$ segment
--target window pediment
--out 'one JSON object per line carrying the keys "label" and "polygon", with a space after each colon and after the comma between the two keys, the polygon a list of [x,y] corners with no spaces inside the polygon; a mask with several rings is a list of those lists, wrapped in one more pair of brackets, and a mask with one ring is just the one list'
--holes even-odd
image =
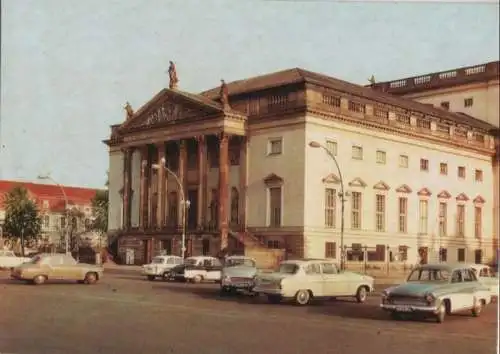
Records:
{"label": "window pediment", "polygon": [[332,173],[326,176],[322,179],[322,182],[328,184],[336,184],[340,183],[340,178],[335,175],[335,174]]}
{"label": "window pediment", "polygon": [[473,200],[474,203],[477,204],[483,204],[485,203],[485,199],[480,195],[477,195]]}
{"label": "window pediment", "polygon": [[390,188],[387,183],[383,182],[384,181],[380,181],[374,185],[373,188],[379,190],[384,190],[386,191],[390,189]]}
{"label": "window pediment", "polygon": [[468,201],[469,199],[469,197],[464,193],[460,193],[456,198],[457,201]]}
{"label": "window pediment", "polygon": [[266,185],[276,185],[281,184],[284,182],[283,178],[279,176],[274,173],[271,173],[263,179],[263,180]]}
{"label": "window pediment", "polygon": [[421,189],[417,192],[417,195],[422,196],[426,196],[428,197],[432,195],[432,194],[428,188],[425,187]]}
{"label": "window pediment", "polygon": [[448,191],[444,190],[440,192],[437,196],[439,198],[443,199],[447,199],[451,198],[451,194]]}
{"label": "window pediment", "polygon": [[396,189],[396,192],[401,193],[412,193],[412,190],[408,185],[404,184],[400,186]]}
{"label": "window pediment", "polygon": [[350,181],[348,185],[351,187],[363,187],[363,188],[367,186],[366,182],[364,182],[361,178],[357,177]]}

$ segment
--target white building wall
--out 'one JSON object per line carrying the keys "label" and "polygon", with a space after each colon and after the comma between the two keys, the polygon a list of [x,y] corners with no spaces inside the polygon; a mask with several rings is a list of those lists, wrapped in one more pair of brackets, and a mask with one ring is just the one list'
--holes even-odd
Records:
{"label": "white building wall", "polygon": [[[457,256],[456,249],[464,247],[470,250],[469,257],[478,246],[474,236],[474,206],[472,200],[479,194],[486,200],[483,209],[483,243],[489,245],[483,247],[485,253],[490,253],[492,229],[492,170],[490,157],[456,150],[426,142],[413,140],[372,130],[346,125],[336,121],[329,121],[312,117],[307,117],[306,144],[313,140],[325,144],[327,139],[337,141],[338,146],[337,159],[342,171],[346,191],[361,191],[363,213],[361,230],[351,229],[351,202],[348,196],[345,206],[345,225],[344,244],[360,243],[372,247],[378,244],[388,245],[395,250],[400,244],[410,247],[408,252],[409,262],[415,262],[418,246],[436,247],[436,252],[440,245],[435,245],[438,231],[438,194],[444,189],[453,196],[448,200],[448,237],[441,240],[444,246],[448,247],[448,261],[455,261]],[[321,180],[332,172],[338,176],[334,164],[324,151],[307,147],[305,151],[305,200],[304,225],[306,234],[305,247],[307,257],[325,257],[324,242],[328,241],[340,243],[340,200],[337,200],[336,228],[333,230],[324,228],[324,195],[325,185]],[[375,195],[379,192],[372,187],[380,181],[385,182],[391,189],[387,192],[386,207],[386,232],[375,232]],[[433,192],[429,199],[428,236],[417,238],[419,218],[418,216],[419,200],[418,191],[424,187]],[[408,232],[404,234],[398,232],[398,194],[395,190],[404,183],[413,190],[408,196]],[[465,238],[455,237],[456,227],[456,197],[461,193],[465,193],[470,199],[466,204],[466,227]],[[363,160],[352,159],[352,144],[363,146]],[[376,164],[376,153],[379,149],[386,152],[386,164]],[[407,155],[409,159],[409,168],[399,167],[399,155]],[[429,159],[429,172],[420,171],[420,158]],[[349,183],[358,177],[366,183],[366,187],[350,187]],[[442,161],[448,164],[448,176],[440,175],[439,165]],[[474,177],[474,169],[483,170],[483,182],[475,182]],[[466,179],[459,179],[457,175],[458,166],[466,166]],[[340,185],[333,185],[335,189],[340,190]]]}
{"label": "white building wall", "polygon": [[119,230],[122,226],[122,215],[121,213],[123,200],[120,191],[123,187],[123,177],[124,155],[119,149],[114,151],[110,151],[109,156],[109,199],[108,222],[108,228],[110,231]]}

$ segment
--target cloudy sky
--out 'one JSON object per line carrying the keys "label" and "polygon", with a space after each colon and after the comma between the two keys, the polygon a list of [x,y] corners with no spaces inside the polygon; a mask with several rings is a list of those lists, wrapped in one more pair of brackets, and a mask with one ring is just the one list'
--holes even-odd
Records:
{"label": "cloudy sky", "polygon": [[143,1],[121,0],[91,1],[67,0],[2,0],[1,36],[0,179],[34,180],[39,173],[50,173],[59,183],[93,187],[103,187],[108,163],[107,148],[101,141],[109,135],[109,125],[121,122],[124,117],[123,104],[128,100],[136,109],[168,84],[168,60],[176,61],[181,90],[196,92],[219,85],[220,77],[229,81],[298,66],[364,85],[372,74],[380,81],[488,62],[499,59],[499,25],[498,4],[403,3],[353,3],[326,1],[273,1],[151,0]]}

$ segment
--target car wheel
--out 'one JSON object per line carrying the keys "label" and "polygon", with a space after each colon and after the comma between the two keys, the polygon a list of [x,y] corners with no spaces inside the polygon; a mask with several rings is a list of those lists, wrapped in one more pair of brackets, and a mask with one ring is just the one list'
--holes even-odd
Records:
{"label": "car wheel", "polygon": [[168,272],[164,272],[162,276],[162,277],[164,281],[168,281],[170,278],[170,273]]}
{"label": "car wheel", "polygon": [[97,274],[93,272],[90,272],[85,275],[85,279],[84,280],[85,284],[95,284],[97,281]]}
{"label": "car wheel", "polygon": [[367,291],[365,286],[360,286],[357,290],[356,295],[356,299],[358,303],[363,303],[366,301],[367,297]]}
{"label": "car wheel", "polygon": [[46,276],[42,275],[38,275],[33,278],[33,284],[37,285],[41,285],[45,283],[47,279]]}
{"label": "car wheel", "polygon": [[446,315],[446,307],[444,303],[441,303],[439,307],[436,315],[436,319],[437,323],[443,323]]}
{"label": "car wheel", "polygon": [[276,304],[280,303],[282,298],[280,297],[282,296],[276,295],[268,295],[267,298],[269,303]]}
{"label": "car wheel", "polygon": [[301,306],[309,304],[311,297],[311,295],[309,291],[308,290],[304,290],[302,289],[297,292],[295,296],[295,301],[297,305],[301,305]]}
{"label": "car wheel", "polygon": [[223,296],[227,296],[231,294],[231,289],[226,287],[221,287],[220,290],[220,295]]}
{"label": "car wheel", "polygon": [[481,300],[477,301],[476,301],[475,307],[472,310],[472,315],[475,317],[479,317],[482,311],[483,307],[483,301]]}
{"label": "car wheel", "polygon": [[192,282],[196,284],[201,282],[203,279],[204,278],[200,275],[196,275],[192,280]]}
{"label": "car wheel", "polygon": [[149,281],[154,281],[155,280],[155,276],[153,275],[148,275],[147,278]]}

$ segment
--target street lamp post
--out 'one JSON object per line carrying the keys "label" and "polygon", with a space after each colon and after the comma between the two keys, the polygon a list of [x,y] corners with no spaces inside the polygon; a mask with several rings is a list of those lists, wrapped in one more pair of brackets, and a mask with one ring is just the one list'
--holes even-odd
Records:
{"label": "street lamp post", "polygon": [[63,230],[65,242],[65,250],[66,254],[70,254],[69,247],[69,243],[68,226],[69,222],[68,217],[68,201],[67,196],[63,187],[63,186],[56,182],[53,178],[48,175],[40,175],[39,174],[38,179],[43,180],[48,180],[57,185],[60,189],[63,195],[65,204],[64,208],[64,212],[66,220],[64,230]]}
{"label": "street lamp post", "polygon": [[187,210],[190,205],[190,201],[185,199],[185,194],[184,187],[178,176],[170,169],[166,166],[166,162],[165,158],[162,158],[159,164],[152,164],[153,169],[157,170],[162,168],[174,177],[175,180],[178,185],[181,198],[182,211],[181,220],[182,226],[181,224],[182,229],[181,244],[182,242],[181,251],[181,256],[183,260],[185,257],[186,247],[185,242],[186,244],[186,222]]}
{"label": "street lamp post", "polygon": [[339,174],[340,184],[341,189],[339,194],[341,198],[341,220],[340,241],[341,259],[340,264],[341,270],[345,270],[345,261],[344,238],[344,231],[345,209],[345,196],[343,178],[342,173],[337,160],[332,152],[323,145],[316,141],[311,141],[309,144],[310,147],[315,148],[320,148],[324,150],[327,154],[334,162]]}

